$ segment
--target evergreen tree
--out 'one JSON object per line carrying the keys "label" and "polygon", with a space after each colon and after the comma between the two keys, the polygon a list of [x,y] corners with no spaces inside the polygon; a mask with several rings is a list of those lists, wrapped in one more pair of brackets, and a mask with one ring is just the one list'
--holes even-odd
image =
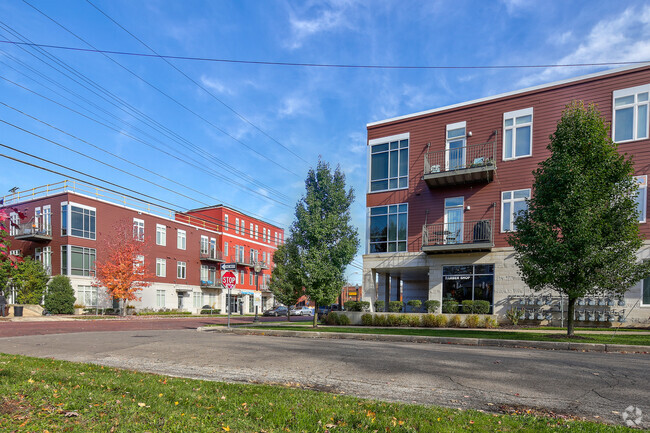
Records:
{"label": "evergreen tree", "polygon": [[44,307],[49,313],[56,314],[74,314],[75,293],[68,276],[62,275],[57,275],[53,277],[48,285],[48,289],[44,299]]}
{"label": "evergreen tree", "polygon": [[19,304],[40,304],[42,300],[44,292],[50,277],[46,272],[41,262],[37,261],[30,257],[26,257],[23,261],[17,263],[17,269],[13,278],[14,285],[16,288],[16,302]]}
{"label": "evergreen tree", "polygon": [[593,105],[585,108],[582,102],[573,102],[566,107],[548,146],[551,156],[540,164],[534,175],[532,196],[528,203],[528,210],[521,212],[515,221],[517,230],[508,237],[509,244],[514,247],[516,260],[523,280],[534,291],[551,289],[568,296],[568,336],[574,334],[574,313],[576,300],[587,295],[603,294],[622,295],[634,284],[650,274],[650,263],[638,263],[636,254],[643,242],[639,232],[639,214],[635,200],[638,188],[633,175],[633,162],[617,152],[617,146],[609,137],[609,128]]}

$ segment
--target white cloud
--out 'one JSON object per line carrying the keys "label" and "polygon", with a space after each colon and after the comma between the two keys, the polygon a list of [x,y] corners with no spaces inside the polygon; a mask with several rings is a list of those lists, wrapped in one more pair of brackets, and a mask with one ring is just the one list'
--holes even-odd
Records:
{"label": "white cloud", "polygon": [[350,10],[356,2],[355,0],[330,0],[325,7],[321,8],[314,17],[306,18],[298,17],[295,13],[291,13],[289,20],[292,35],[291,40],[287,42],[287,46],[291,49],[296,49],[301,47],[306,39],[316,34],[331,31],[338,28],[345,27],[349,27]]}
{"label": "white cloud", "polygon": [[[640,9],[630,7],[614,18],[601,20],[594,26],[586,37],[575,50],[555,62],[559,64],[592,63],[642,61],[650,59],[650,6],[646,5]],[[528,76],[518,82],[520,86],[528,86],[542,82],[547,82],[563,78],[575,73],[575,68],[558,68],[546,68],[538,74]]]}
{"label": "white cloud", "polygon": [[283,118],[295,116],[299,116],[304,117],[310,110],[310,105],[309,99],[303,95],[297,96],[290,96],[283,99],[281,108],[280,108],[278,113],[279,117]]}
{"label": "white cloud", "polygon": [[202,75],[200,79],[202,85],[210,89],[222,94],[228,94],[232,95],[234,93],[232,88],[225,85],[220,81],[215,78],[207,77],[209,76]]}
{"label": "white cloud", "polygon": [[508,14],[512,15],[517,13],[524,9],[528,8],[532,4],[532,0],[502,0],[502,2],[506,7]]}

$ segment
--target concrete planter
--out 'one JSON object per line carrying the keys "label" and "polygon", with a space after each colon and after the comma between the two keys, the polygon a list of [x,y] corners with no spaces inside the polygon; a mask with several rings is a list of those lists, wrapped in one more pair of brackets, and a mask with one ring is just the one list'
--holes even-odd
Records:
{"label": "concrete planter", "polygon": [[[351,325],[362,325],[361,317],[365,314],[378,315],[388,316],[389,315],[399,315],[406,314],[410,316],[422,316],[426,314],[434,314],[432,313],[407,313],[373,312],[352,312],[345,311],[341,312],[337,312],[337,314],[342,314],[348,317],[350,320]],[[470,314],[441,314],[446,317],[448,321],[454,316],[459,315],[462,321]],[[490,317],[498,321],[498,315],[480,314],[476,316],[478,316],[481,321],[485,317]]]}

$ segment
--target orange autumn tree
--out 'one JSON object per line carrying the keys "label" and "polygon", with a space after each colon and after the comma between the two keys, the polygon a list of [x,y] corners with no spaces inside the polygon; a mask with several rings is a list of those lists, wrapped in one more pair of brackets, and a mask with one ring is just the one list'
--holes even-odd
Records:
{"label": "orange autumn tree", "polygon": [[120,300],[122,316],[125,314],[125,305],[126,301],[140,300],[136,293],[151,285],[154,275],[147,270],[144,260],[147,244],[142,233],[137,231],[128,221],[124,220],[113,226],[113,232],[105,238],[101,256],[95,263],[96,276],[93,285],[106,288],[107,292],[112,298]]}

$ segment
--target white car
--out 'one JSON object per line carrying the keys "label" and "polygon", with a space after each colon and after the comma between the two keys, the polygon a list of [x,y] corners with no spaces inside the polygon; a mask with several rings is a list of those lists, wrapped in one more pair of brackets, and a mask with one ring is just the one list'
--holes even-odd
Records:
{"label": "white car", "polygon": [[312,309],[308,307],[292,307],[290,311],[290,315],[295,316],[301,316],[306,315],[311,316],[314,314]]}

